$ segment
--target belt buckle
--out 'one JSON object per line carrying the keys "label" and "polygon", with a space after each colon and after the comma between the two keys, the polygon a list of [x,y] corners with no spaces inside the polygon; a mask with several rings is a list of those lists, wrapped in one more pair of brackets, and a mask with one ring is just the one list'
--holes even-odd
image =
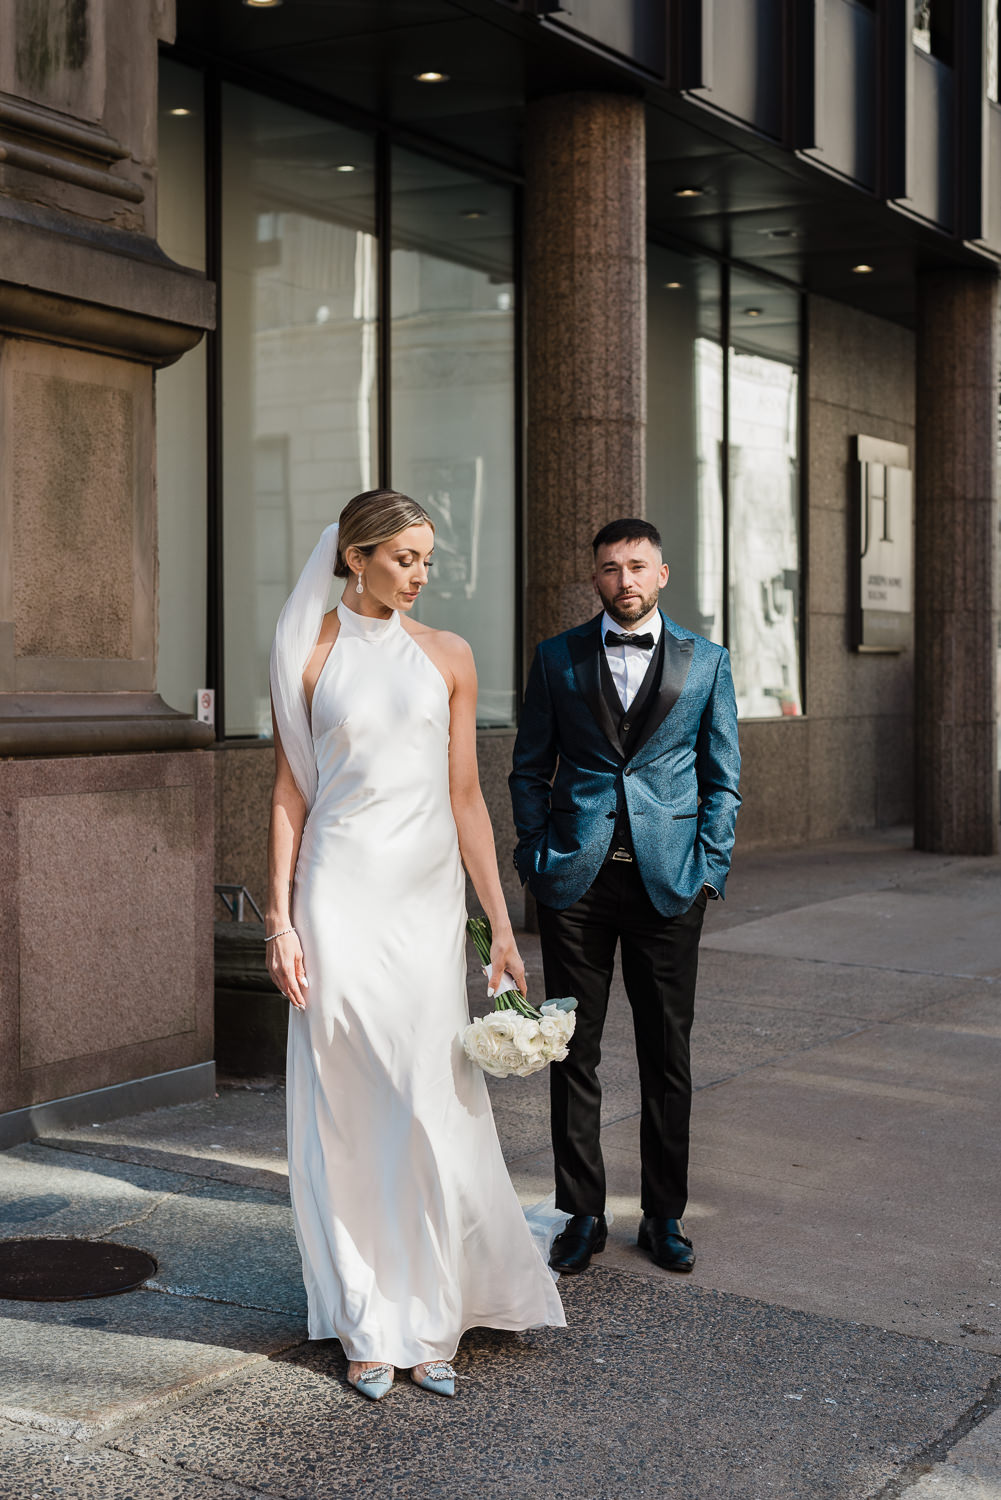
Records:
{"label": "belt buckle", "polygon": [[614,862],[633,862],[633,856],[625,850],[619,849],[612,854],[611,859]]}

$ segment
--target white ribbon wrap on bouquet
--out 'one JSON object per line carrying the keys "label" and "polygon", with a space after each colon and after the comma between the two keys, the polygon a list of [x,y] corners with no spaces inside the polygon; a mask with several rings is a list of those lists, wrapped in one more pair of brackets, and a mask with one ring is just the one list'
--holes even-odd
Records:
{"label": "white ribbon wrap on bouquet", "polygon": [[504,970],[497,988],[491,987],[490,983],[491,965],[481,966],[482,971],[488,982],[487,991],[487,996],[492,999],[509,991],[518,991],[518,986],[516,981],[509,971]]}
{"label": "white ribbon wrap on bouquet", "polygon": [[317,769],[309,714],[302,680],[303,672],[316,645],[329,597],[338,548],[339,524],[333,522],[322,533],[278,619],[270,660],[270,682],[275,724],[294,779],[309,812],[317,792]]}

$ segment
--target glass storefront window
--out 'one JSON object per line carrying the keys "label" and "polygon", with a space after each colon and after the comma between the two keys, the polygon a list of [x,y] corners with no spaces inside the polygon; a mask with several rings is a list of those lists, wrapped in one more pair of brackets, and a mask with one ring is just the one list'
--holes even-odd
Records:
{"label": "glass storefront window", "polygon": [[743,273],[732,272],[730,288],[729,377],[729,639],[738,707],[742,718],[800,714],[800,597],[799,402],[800,300],[797,292]]}
{"label": "glass storefront window", "polygon": [[648,250],[648,391],[647,516],[661,531],[671,578],[661,600],[666,613],[685,627],[722,643],[723,639],[723,354],[721,324],[720,269],[716,263],[651,245]]}
{"label": "glass storefront window", "polygon": [[[204,340],[178,362],[156,373],[158,602],[157,690],[167,703],[180,710],[194,713],[197,690],[205,684],[207,608],[206,551],[206,353]],[[199,271],[205,271],[204,174],[204,111],[202,74],[164,58],[160,64],[158,175],[158,240],[165,253],[176,262]]]}
{"label": "glass storefront window", "polygon": [[377,327],[374,140],[369,136],[229,85],[223,89],[221,327],[222,331],[225,726],[227,736],[269,735],[268,656],[278,612],[323,527],[335,518],[350,496],[377,483]]}
{"label": "glass storefront window", "polygon": [[478,719],[483,726],[510,725],[515,721],[515,309],[512,190],[399,148],[392,156],[391,357],[391,470],[393,487],[419,499],[436,521],[435,567],[415,614],[434,627],[456,631],[473,646],[479,679]]}

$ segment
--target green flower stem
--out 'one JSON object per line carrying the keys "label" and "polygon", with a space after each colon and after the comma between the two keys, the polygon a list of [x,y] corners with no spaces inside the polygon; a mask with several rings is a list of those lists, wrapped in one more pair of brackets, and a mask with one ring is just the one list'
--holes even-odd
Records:
{"label": "green flower stem", "polygon": [[[491,961],[492,934],[489,921],[481,916],[467,919],[466,930],[483,965],[489,969]],[[541,1013],[530,1004],[522,993],[515,988],[494,996],[494,1010],[512,1009],[530,1019],[541,1020]]]}

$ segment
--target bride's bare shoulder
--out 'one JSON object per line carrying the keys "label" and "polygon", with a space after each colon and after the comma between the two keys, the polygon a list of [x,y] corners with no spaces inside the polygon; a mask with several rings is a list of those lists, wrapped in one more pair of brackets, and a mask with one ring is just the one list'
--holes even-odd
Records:
{"label": "bride's bare shoulder", "polygon": [[455,632],[431,627],[423,622],[405,617],[402,622],[406,630],[427,649],[434,649],[449,655],[463,656],[472,654],[468,642]]}
{"label": "bride's bare shoulder", "polygon": [[450,692],[459,685],[475,681],[475,670],[471,648],[466,640],[455,632],[433,628],[419,621],[407,619],[402,622],[406,630],[440,670],[448,685]]}

